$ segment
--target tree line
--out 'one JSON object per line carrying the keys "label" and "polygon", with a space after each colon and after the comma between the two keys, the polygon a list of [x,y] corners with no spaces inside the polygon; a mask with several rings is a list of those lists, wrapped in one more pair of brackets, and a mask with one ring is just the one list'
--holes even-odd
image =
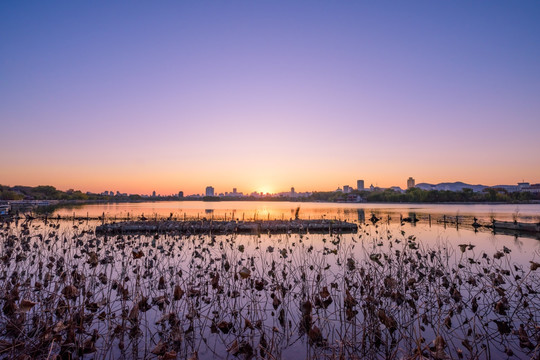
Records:
{"label": "tree line", "polygon": [[[488,188],[481,192],[475,192],[471,189],[464,189],[460,191],[434,190],[424,190],[417,188],[412,188],[402,192],[391,189],[384,189],[372,191],[353,191],[348,194],[336,191],[322,192],[313,192],[310,196],[299,198],[277,197],[265,196],[261,197],[223,198],[215,198],[205,200],[219,200],[223,201],[232,200],[253,200],[314,202],[339,202],[356,201],[355,196],[360,196],[363,201],[370,202],[380,202],[405,203],[409,202],[422,203],[476,202],[500,202],[504,203],[525,202],[533,200],[540,200],[540,194],[534,194],[530,192],[510,192],[500,189]],[[116,196],[83,193],[79,190],[73,190],[61,191],[52,186],[16,186],[12,187],[0,185],[0,200],[67,200],[90,201],[140,201],[146,199],[138,195]],[[176,196],[160,197],[159,200],[179,200]],[[349,195],[354,195],[351,201]],[[153,197],[147,200],[155,200]]]}

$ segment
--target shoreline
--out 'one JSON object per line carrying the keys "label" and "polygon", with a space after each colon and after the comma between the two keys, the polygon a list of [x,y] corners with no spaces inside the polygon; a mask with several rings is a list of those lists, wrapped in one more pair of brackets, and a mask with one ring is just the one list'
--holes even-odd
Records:
{"label": "shoreline", "polygon": [[518,204],[516,205],[540,204],[540,200],[514,201],[509,202],[473,201],[455,202],[457,201],[447,202],[397,202],[373,201],[353,202],[331,201],[319,201],[296,199],[268,199],[250,198],[242,199],[237,198],[233,199],[206,200],[200,199],[152,199],[124,200],[120,199],[116,200],[64,200],[54,199],[32,200],[0,200],[0,204],[6,204],[18,206],[57,206],[62,207],[71,205],[76,206],[82,205],[97,204],[135,203],[148,203],[171,202],[202,202],[209,203],[232,202],[267,202],[271,203],[276,202],[302,203],[317,204],[323,203],[324,204],[379,204],[400,205],[404,204],[421,205],[436,205],[440,204],[449,205],[507,205]]}

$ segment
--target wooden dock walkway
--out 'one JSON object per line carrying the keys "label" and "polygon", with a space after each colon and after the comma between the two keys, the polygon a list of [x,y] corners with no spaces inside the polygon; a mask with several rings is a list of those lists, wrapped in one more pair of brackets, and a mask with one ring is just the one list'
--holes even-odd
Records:
{"label": "wooden dock walkway", "polygon": [[342,221],[320,220],[299,220],[283,221],[279,220],[259,221],[242,222],[234,221],[213,221],[209,220],[193,221],[184,221],[162,220],[160,221],[129,221],[103,224],[96,227],[96,233],[107,234],[136,233],[167,233],[190,234],[251,234],[272,233],[276,234],[295,233],[355,233],[359,228],[356,224]]}
{"label": "wooden dock walkway", "polygon": [[540,223],[526,223],[506,221],[500,221],[494,220],[491,227],[495,230],[509,230],[521,232],[540,233]]}

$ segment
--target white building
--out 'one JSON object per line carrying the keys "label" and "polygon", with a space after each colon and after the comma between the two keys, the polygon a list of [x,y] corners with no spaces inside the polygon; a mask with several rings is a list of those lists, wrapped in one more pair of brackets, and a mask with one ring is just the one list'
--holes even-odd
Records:
{"label": "white building", "polygon": [[522,191],[529,192],[537,194],[540,193],[540,184],[534,184],[523,188]]}

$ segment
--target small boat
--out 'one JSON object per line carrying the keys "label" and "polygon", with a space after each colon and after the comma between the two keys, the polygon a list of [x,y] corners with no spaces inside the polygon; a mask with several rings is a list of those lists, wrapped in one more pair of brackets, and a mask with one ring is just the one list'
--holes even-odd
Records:
{"label": "small boat", "polygon": [[492,224],[493,229],[495,230],[499,229],[510,230],[525,232],[540,233],[540,223],[523,223],[515,221],[514,222],[510,221],[500,221],[494,220]]}
{"label": "small boat", "polygon": [[0,204],[0,216],[7,216],[9,213],[10,209],[10,205],[8,204]]}

